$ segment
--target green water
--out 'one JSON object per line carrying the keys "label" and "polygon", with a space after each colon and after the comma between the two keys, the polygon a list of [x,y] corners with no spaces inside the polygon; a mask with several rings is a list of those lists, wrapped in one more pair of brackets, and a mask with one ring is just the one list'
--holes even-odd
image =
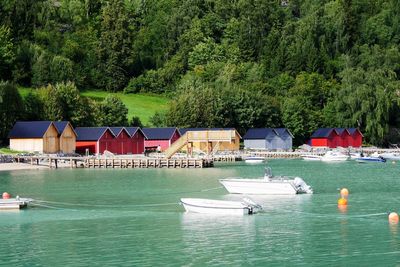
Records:
{"label": "green water", "polygon": [[[263,206],[264,212],[251,216],[215,216],[185,213],[183,207],[177,204],[181,197],[192,197],[239,200],[241,196],[228,194],[218,183],[218,179],[230,176],[258,177],[263,175],[263,165],[248,166],[243,163],[221,164],[209,169],[148,169],[144,170],[116,169],[89,170],[77,169],[0,172],[0,190],[44,201],[47,207],[36,207],[16,212],[0,212],[0,265],[15,266],[273,266],[292,265],[317,266],[400,266],[400,226],[388,224],[386,211],[400,212],[400,163],[375,164],[306,162],[299,160],[273,160],[269,162],[274,173],[300,176],[315,189],[313,195],[251,197]],[[339,210],[337,204],[339,187],[347,187],[350,191],[349,204],[346,211]]]}

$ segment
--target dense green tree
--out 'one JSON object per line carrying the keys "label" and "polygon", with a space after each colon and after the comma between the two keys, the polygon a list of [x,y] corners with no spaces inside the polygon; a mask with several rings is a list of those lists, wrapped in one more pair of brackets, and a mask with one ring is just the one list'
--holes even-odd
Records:
{"label": "dense green tree", "polygon": [[22,117],[23,111],[23,102],[21,97],[15,85],[9,82],[0,81],[0,142],[4,142],[6,139],[10,130],[11,130],[16,121]]}
{"label": "dense green tree", "polygon": [[111,94],[105,98],[99,105],[99,113],[98,124],[104,126],[128,126],[128,120],[127,118],[128,110],[119,97]]}
{"label": "dense green tree", "polygon": [[0,25],[0,80],[3,79],[10,79],[11,69],[11,65],[13,61],[15,56],[14,51],[14,45],[12,41],[12,38],[11,33],[9,28],[4,26]]}

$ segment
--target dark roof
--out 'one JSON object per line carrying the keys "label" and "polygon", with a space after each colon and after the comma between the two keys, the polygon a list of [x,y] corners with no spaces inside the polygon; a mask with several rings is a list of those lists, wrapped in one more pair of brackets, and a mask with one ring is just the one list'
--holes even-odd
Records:
{"label": "dark roof", "polygon": [[179,131],[180,134],[182,135],[186,133],[188,131],[210,131],[227,130],[237,130],[234,128],[180,128]]}
{"label": "dark roof", "polygon": [[[118,136],[121,132],[123,129],[124,131],[124,127],[109,127],[109,128],[114,135],[114,136]],[[129,134],[128,131],[127,133]]]}
{"label": "dark roof", "polygon": [[312,134],[311,138],[325,138],[330,136],[333,131],[337,133],[338,135],[338,132],[334,129],[336,128],[320,128],[318,129]]}
{"label": "dark roof", "polygon": [[254,129],[249,129],[243,137],[243,139],[264,139],[268,138],[269,139],[278,136],[285,138],[289,136],[293,137],[291,133],[285,128],[252,128]]}
{"label": "dark roof", "polygon": [[285,138],[289,136],[293,138],[294,138],[294,137],[290,131],[286,128],[274,128],[274,129],[277,133],[277,134],[283,138]]}
{"label": "dark roof", "polygon": [[[76,127],[75,130],[77,137],[76,141],[96,141],[100,139],[107,130],[109,130],[109,128],[107,127]],[[111,130],[110,132],[113,134],[113,133]]]}
{"label": "dark roof", "polygon": [[363,135],[359,129],[357,128],[347,128],[347,129],[351,136],[352,135],[353,135],[357,132],[359,132],[361,135],[362,137]]}
{"label": "dark roof", "polygon": [[171,127],[167,127],[165,128],[143,128],[142,130],[145,135],[148,139],[155,140],[170,140],[175,132],[176,131],[179,133],[177,130],[177,128]]}
{"label": "dark roof", "polygon": [[10,130],[8,138],[42,138],[48,129],[52,124],[55,125],[50,121],[17,121],[11,131]]}
{"label": "dark roof", "polygon": [[132,138],[133,135],[135,135],[135,133],[139,131],[140,132],[144,135],[147,140],[147,137],[146,136],[143,132],[139,127],[125,127],[126,130]]}
{"label": "dark roof", "polygon": [[[70,124],[69,121],[55,121],[57,122],[53,122],[57,130],[59,135],[61,135],[65,129],[68,124]],[[71,125],[71,127],[72,131],[77,135],[75,131]]]}

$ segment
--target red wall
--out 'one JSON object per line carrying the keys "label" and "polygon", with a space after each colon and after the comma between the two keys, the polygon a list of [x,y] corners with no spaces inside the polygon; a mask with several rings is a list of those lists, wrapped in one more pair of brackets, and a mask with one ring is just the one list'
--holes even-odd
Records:
{"label": "red wall", "polygon": [[353,147],[361,147],[362,145],[362,136],[359,132],[355,132],[352,137],[351,142],[349,142],[349,146],[350,145]]}
{"label": "red wall", "polygon": [[125,154],[132,153],[132,146],[130,145],[131,141],[131,139],[129,135],[127,134],[125,130],[122,130],[118,136],[114,139],[115,144],[113,147],[115,150],[116,151],[112,153],[121,154]]}
{"label": "red wall", "polygon": [[117,153],[117,142],[115,142],[115,139],[113,135],[110,131],[111,130],[107,130],[99,140],[99,149],[97,153],[103,154],[105,150],[107,150],[113,153]]}
{"label": "red wall", "polygon": [[170,145],[169,146],[170,141],[168,140],[145,140],[144,145],[146,147],[157,147],[159,145],[161,146],[161,150],[163,151],[167,149]]}
{"label": "red wall", "polygon": [[326,138],[312,138],[311,141],[311,146],[320,147],[328,147],[328,139]]}
{"label": "red wall", "polygon": [[144,153],[145,139],[145,138],[141,131],[138,130],[131,138],[130,141],[130,145],[131,149],[130,149],[132,154],[140,154]]}
{"label": "red wall", "polygon": [[176,132],[174,133],[172,138],[171,139],[171,144],[170,142],[171,145],[177,140],[180,138],[180,133],[179,135],[178,131],[174,131]]}
{"label": "red wall", "polygon": [[89,149],[89,153],[92,154],[93,154],[97,153],[97,141],[76,141],[76,152],[78,153],[82,153],[82,154],[86,153],[86,149]]}

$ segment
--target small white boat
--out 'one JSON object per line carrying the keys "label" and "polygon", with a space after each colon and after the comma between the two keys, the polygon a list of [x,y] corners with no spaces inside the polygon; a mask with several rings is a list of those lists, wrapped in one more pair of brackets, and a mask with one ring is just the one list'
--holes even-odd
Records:
{"label": "small white boat", "polygon": [[322,156],[310,154],[304,154],[300,156],[304,159],[302,160],[311,161],[320,161]]}
{"label": "small white boat", "polygon": [[290,195],[303,193],[312,194],[313,192],[312,188],[304,182],[304,180],[299,177],[279,176],[273,176],[272,173],[271,168],[267,167],[265,170],[265,174],[263,178],[254,179],[232,178],[220,179],[219,181],[226,189],[229,193],[240,194],[267,195]]}
{"label": "small white boat", "polygon": [[358,158],[362,157],[362,153],[355,152],[351,152],[350,154],[349,152],[350,159],[354,160]]}
{"label": "small white boat", "polygon": [[182,198],[181,201],[186,211],[187,212],[191,212],[207,214],[232,215],[248,215],[253,214],[261,210],[262,208],[261,206],[255,203],[248,198],[244,198],[242,202],[238,201],[234,201],[214,200],[210,199],[190,198]]}
{"label": "small white boat", "polygon": [[377,157],[373,156],[366,156],[364,157],[360,157],[355,159],[357,162],[362,163],[385,163],[386,161],[386,159],[380,156]]}
{"label": "small white boat", "polygon": [[347,161],[349,157],[349,156],[344,154],[340,152],[334,151],[327,151],[325,155],[321,157],[321,161],[328,162],[336,162]]}
{"label": "small white boat", "polygon": [[30,202],[34,201],[33,200],[29,198],[20,198],[17,196],[16,198],[2,199],[0,199],[0,210],[12,210],[26,208]]}
{"label": "small white boat", "polygon": [[246,163],[255,164],[264,163],[265,159],[264,157],[254,156],[248,156],[250,157],[245,157],[244,159]]}

